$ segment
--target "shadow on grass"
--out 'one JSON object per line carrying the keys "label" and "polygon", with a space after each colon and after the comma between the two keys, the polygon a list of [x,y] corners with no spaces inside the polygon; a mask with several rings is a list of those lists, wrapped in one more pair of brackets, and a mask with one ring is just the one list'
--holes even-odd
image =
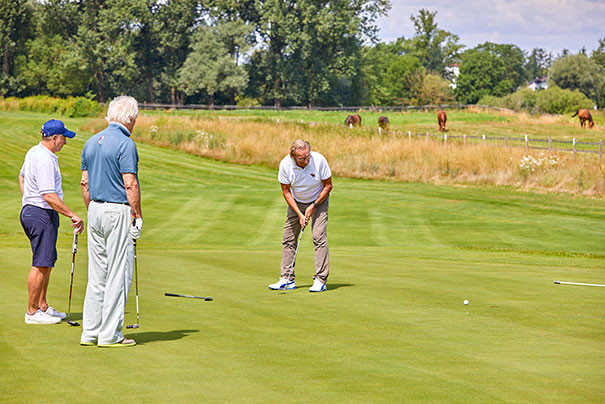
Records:
{"label": "shadow on grass", "polygon": [[[349,287],[356,286],[353,284],[345,284],[347,283],[336,284],[328,283],[327,285],[327,289],[328,293],[329,291],[344,287]],[[309,284],[307,285],[297,286],[297,289],[303,289],[303,288],[307,289],[311,287],[312,285],[313,284]]]}
{"label": "shadow on grass", "polygon": [[176,330],[164,332],[143,332],[132,334],[125,335],[125,338],[131,338],[135,340],[138,346],[147,343],[159,341],[171,341],[181,339],[189,335],[189,334],[198,332],[201,330],[193,330],[189,329],[187,330]]}

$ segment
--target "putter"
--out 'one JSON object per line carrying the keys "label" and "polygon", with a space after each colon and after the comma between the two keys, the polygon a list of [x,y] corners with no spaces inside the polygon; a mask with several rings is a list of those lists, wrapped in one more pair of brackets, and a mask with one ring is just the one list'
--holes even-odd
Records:
{"label": "putter", "polygon": [[127,325],[127,329],[139,328],[140,327],[139,322],[139,301],[138,284],[137,261],[136,246],[137,242],[136,239],[133,239],[134,253],[134,270],[135,280],[136,302],[136,314],[137,320],[136,324],[131,325]]}
{"label": "putter", "polygon": [[588,286],[605,287],[605,285],[601,284],[596,284],[580,283],[570,282],[558,281],[554,281],[554,284],[574,285],[581,286]]}
{"label": "putter", "polygon": [[79,323],[70,319],[70,312],[72,295],[73,279],[74,274],[75,258],[77,250],[77,246],[78,236],[77,229],[74,229],[74,232],[72,246],[72,259],[71,274],[69,294],[68,311],[67,318],[66,322],[72,326],[80,326]]}
{"label": "putter", "polygon": [[169,293],[165,293],[165,296],[174,297],[179,297],[190,298],[201,299],[207,301],[211,301],[214,299],[211,297],[203,297],[188,295],[177,294]]}
{"label": "putter", "polygon": [[303,227],[300,232],[297,244],[294,255],[293,260],[290,266],[288,274],[287,279],[286,285],[284,287],[284,292],[288,290],[287,285],[292,274],[294,270],[297,254],[304,231],[306,227]]}

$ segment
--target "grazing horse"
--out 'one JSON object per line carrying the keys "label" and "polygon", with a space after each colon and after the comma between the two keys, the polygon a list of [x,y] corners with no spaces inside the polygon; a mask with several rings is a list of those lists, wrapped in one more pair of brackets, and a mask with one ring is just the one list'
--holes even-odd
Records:
{"label": "grazing horse", "polygon": [[379,127],[385,130],[388,130],[389,126],[389,121],[388,117],[384,116],[380,116],[378,119],[378,123]]}
{"label": "grazing horse", "polygon": [[445,132],[446,128],[447,115],[445,111],[443,110],[439,110],[437,115],[439,127],[440,132]]}
{"label": "grazing horse", "polygon": [[345,124],[348,126],[361,126],[361,116],[356,114],[354,115],[348,115],[346,119],[345,120]]}
{"label": "grazing horse", "polygon": [[581,127],[584,128],[587,121],[588,121],[588,127],[591,128],[594,126],[594,122],[592,117],[588,109],[579,109],[572,117],[578,116],[579,118]]}

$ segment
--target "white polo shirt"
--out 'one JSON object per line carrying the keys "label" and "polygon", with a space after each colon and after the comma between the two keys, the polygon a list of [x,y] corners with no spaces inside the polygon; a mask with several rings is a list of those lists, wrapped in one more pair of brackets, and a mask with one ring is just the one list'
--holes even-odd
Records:
{"label": "white polo shirt", "polygon": [[58,157],[48,149],[40,143],[30,149],[27,153],[22,167],[20,173],[24,178],[24,191],[22,199],[22,206],[31,205],[46,209],[52,209],[43,198],[42,194],[55,193],[63,200],[62,181],[58,163]]}
{"label": "white polo shirt", "polygon": [[290,184],[292,194],[296,201],[303,203],[309,203],[315,201],[323,189],[323,185],[322,181],[331,178],[331,171],[327,162],[324,156],[317,152],[311,151],[311,156],[308,164],[304,169],[298,166],[293,158],[289,154],[280,161],[278,179],[281,184]]}

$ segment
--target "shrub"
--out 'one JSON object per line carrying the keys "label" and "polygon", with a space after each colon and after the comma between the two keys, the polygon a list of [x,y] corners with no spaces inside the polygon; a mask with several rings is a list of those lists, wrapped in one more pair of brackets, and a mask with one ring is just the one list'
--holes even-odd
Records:
{"label": "shrub", "polygon": [[17,110],[37,112],[41,113],[66,115],[70,117],[80,117],[95,116],[102,111],[101,106],[95,101],[89,98],[83,97],[69,97],[65,99],[51,97],[43,95],[27,97],[21,99],[12,97],[6,98],[0,98],[0,110],[11,111]]}
{"label": "shrub", "polygon": [[591,108],[593,102],[583,94],[577,90],[566,90],[553,86],[545,90],[533,91],[529,88],[525,88],[503,97],[485,96],[478,101],[478,105],[486,105],[511,109],[517,111],[527,111],[531,113],[565,114],[570,112],[574,112],[581,108]]}

